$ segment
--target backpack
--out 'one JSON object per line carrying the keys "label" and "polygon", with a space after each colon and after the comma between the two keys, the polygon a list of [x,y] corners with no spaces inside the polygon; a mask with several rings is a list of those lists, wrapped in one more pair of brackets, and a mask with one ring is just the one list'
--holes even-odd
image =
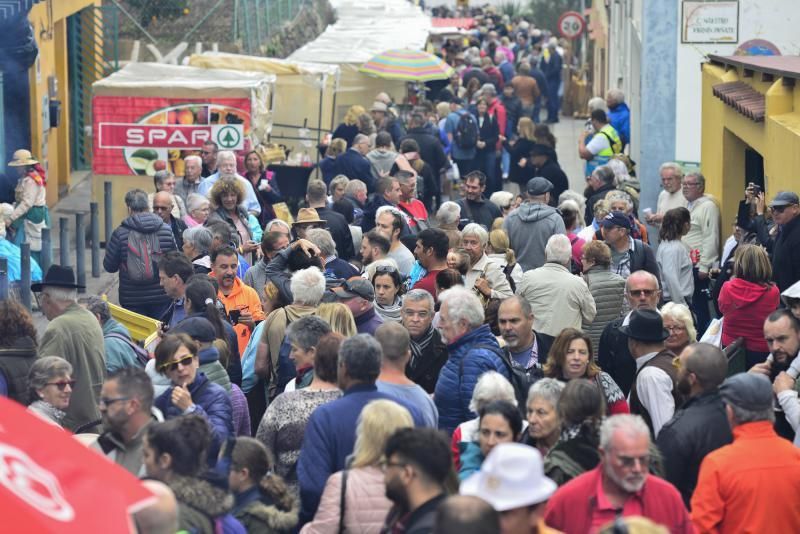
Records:
{"label": "backpack", "polygon": [[158,277],[158,273],[156,259],[161,253],[160,243],[157,233],[145,233],[132,229],[128,233],[127,246],[126,271],[129,279],[135,282],[151,282]]}
{"label": "backpack", "polygon": [[479,135],[479,130],[477,121],[473,115],[469,112],[460,113],[454,136],[454,141],[459,148],[467,150],[472,149],[476,147]]}
{"label": "backpack", "polygon": [[145,349],[119,333],[115,332],[112,332],[104,336],[104,337],[122,340],[128,345],[135,354],[137,364],[141,367],[144,368],[151,357],[150,353]]}
{"label": "backpack", "polygon": [[[492,351],[498,356],[505,366],[509,374],[509,381],[514,389],[515,397],[517,401],[517,407],[525,419],[527,416],[527,402],[529,389],[534,383],[544,376],[540,368],[534,368],[529,371],[523,368],[513,361],[507,348],[503,347],[499,349],[495,347],[487,345],[478,345],[473,348],[483,348]],[[463,374],[464,358],[462,358],[459,371],[459,383]]]}

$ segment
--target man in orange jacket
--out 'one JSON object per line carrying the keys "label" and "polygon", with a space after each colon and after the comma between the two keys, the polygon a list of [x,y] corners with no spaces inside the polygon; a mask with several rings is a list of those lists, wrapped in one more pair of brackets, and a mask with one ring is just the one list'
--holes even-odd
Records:
{"label": "man in orange jacket", "polygon": [[734,442],[709,454],[701,465],[696,489],[691,501],[691,519],[699,533],[777,532],[800,532],[800,510],[793,499],[800,494],[800,450],[790,442],[778,436],[773,428],[774,411],[772,386],[765,376],[752,373],[742,373],[727,379],[720,388],[720,394],[726,406],[726,413],[733,432]]}
{"label": "man in orange jacket", "polygon": [[238,266],[238,256],[236,250],[229,246],[224,246],[211,253],[212,273],[219,285],[218,297],[223,304],[237,335],[238,346],[240,354],[243,354],[257,322],[265,319],[260,299],[256,291],[242,282],[236,275]]}

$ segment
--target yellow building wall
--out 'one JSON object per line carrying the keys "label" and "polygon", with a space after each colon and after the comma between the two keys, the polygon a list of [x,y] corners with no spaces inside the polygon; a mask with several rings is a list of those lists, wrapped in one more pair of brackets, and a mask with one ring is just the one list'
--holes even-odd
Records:
{"label": "yellow building wall", "polygon": [[[28,14],[39,49],[39,54],[36,62],[29,71],[30,96],[31,151],[38,160],[47,163],[48,174],[47,201],[49,205],[55,204],[60,196],[68,192],[70,185],[71,164],[70,159],[70,125],[67,32],[67,17],[88,6],[94,5],[101,6],[101,0],[51,0],[35,5]],[[44,101],[49,94],[48,79],[55,75],[58,85],[57,99],[61,101],[60,127],[51,129],[44,124]]]}
{"label": "yellow building wall", "polygon": [[[745,77],[743,71],[714,64],[704,64],[702,79],[702,130],[701,137],[702,171],[706,179],[706,191],[718,199],[722,210],[722,234],[728,236],[728,229],[734,220],[748,180],[745,176],[745,149],[749,147],[760,153],[764,160],[765,187],[767,199],[771,199],[780,190],[797,190],[797,174],[800,167],[800,84],[785,86],[782,78],[777,78],[773,81],[765,81],[758,71],[751,77]],[[766,114],[764,122],[754,122],[720,100],[713,95],[713,85],[738,80],[744,81],[766,96]]]}

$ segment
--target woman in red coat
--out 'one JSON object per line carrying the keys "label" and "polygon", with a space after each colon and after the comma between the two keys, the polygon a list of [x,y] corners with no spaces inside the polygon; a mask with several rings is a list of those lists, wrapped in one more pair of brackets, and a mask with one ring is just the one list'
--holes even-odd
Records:
{"label": "woman in red coat", "polygon": [[757,245],[740,245],[735,251],[733,277],[723,284],[718,300],[719,308],[723,315],[722,341],[723,346],[727,346],[738,338],[743,336],[745,343],[747,368],[766,360],[769,350],[763,336],[763,323],[767,316],[778,307],[780,296],[779,288],[772,282],[772,270],[770,261],[764,249]]}

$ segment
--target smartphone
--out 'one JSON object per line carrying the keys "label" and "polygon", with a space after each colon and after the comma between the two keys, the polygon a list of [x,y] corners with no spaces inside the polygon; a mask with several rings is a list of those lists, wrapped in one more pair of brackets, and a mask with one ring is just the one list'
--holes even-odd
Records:
{"label": "smartphone", "polygon": [[231,324],[238,324],[241,313],[239,309],[233,309],[228,312],[229,319]]}

